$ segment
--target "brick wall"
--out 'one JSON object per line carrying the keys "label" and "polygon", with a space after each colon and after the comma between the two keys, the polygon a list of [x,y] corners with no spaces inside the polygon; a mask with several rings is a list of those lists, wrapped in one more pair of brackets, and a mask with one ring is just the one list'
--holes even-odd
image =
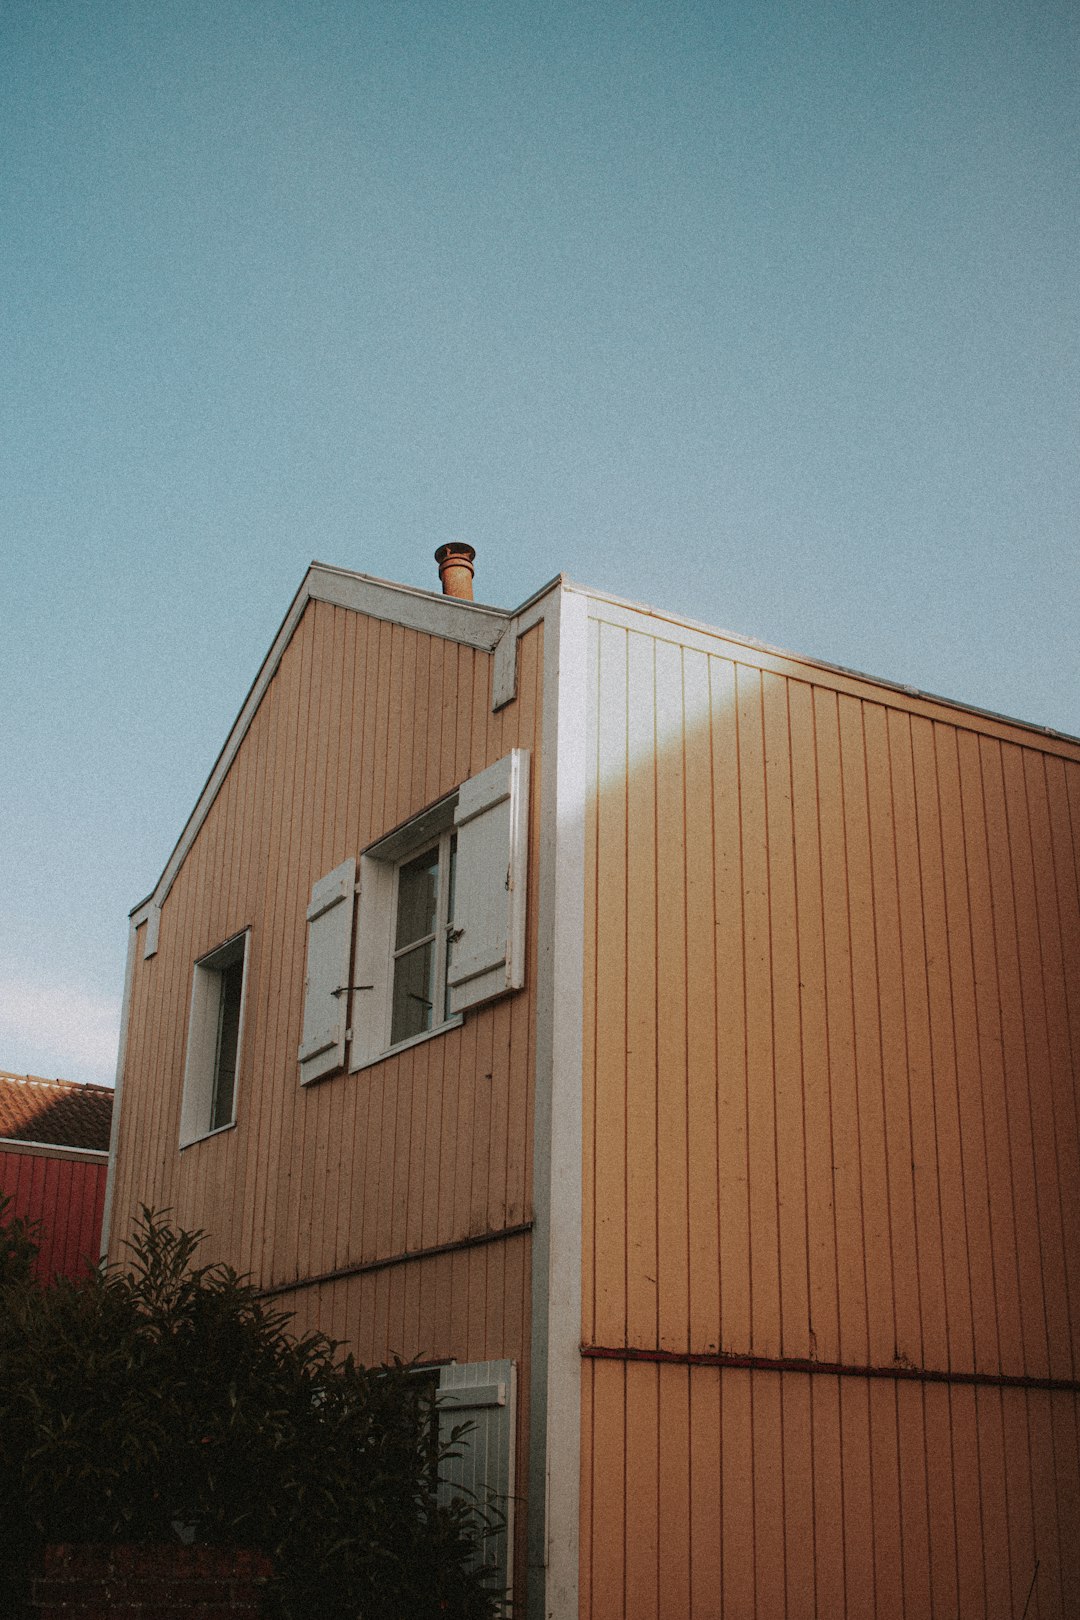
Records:
{"label": "brick wall", "polygon": [[270,1561],[263,1553],[226,1548],[173,1545],[157,1546],[55,1546],[45,1550],[41,1574],[34,1580],[32,1610],[36,1620],[173,1620],[255,1620],[261,1613],[261,1595],[270,1574]]}

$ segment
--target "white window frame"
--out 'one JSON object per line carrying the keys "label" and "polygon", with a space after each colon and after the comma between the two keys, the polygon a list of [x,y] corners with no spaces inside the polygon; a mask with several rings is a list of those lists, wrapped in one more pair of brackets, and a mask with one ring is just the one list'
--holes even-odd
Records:
{"label": "white window frame", "polygon": [[[350,1072],[357,1071],[461,1024],[465,1012],[525,986],[529,802],[529,752],[518,748],[460,784],[456,790],[367,848],[360,857],[358,918],[350,1013]],[[399,874],[404,864],[437,845],[448,853],[452,836],[457,836],[454,918],[446,917],[447,861],[441,861],[436,996],[443,1015],[430,1029],[391,1044],[392,1005]]]}
{"label": "white window frame", "polygon": [[[437,1036],[463,1023],[463,1013],[446,1014],[447,995],[449,859],[457,797],[456,791],[373,845],[360,856],[356,979],[352,997],[350,1070],[354,1072]],[[400,869],[432,848],[439,848],[439,878],[435,934],[436,958],[434,998],[444,1016],[428,1029],[391,1044],[394,972],[398,951],[395,944]],[[400,949],[403,956],[416,941]]]}
{"label": "white window frame", "polygon": [[[449,915],[451,854],[454,832],[452,827],[446,827],[436,839],[396,862],[393,910],[394,927],[392,932],[389,970],[390,994],[390,1025],[386,1034],[392,1050],[429,1034],[434,1034],[448,1022],[446,1010],[449,996],[447,981],[450,923]],[[393,1043],[393,993],[397,962],[429,941],[434,947],[433,999],[432,1008],[440,1008],[443,1016],[428,1029]],[[403,868],[430,851],[437,851],[436,914],[432,933],[398,947],[394,945],[400,902],[400,879]]]}
{"label": "white window frame", "polygon": [[[185,1147],[235,1127],[240,1086],[250,954],[251,931],[250,927],[234,935],[194,963],[180,1123],[180,1147]],[[212,1124],[220,1054],[219,1044],[224,972],[238,959],[243,962],[231,1112],[231,1118],[216,1125]]]}

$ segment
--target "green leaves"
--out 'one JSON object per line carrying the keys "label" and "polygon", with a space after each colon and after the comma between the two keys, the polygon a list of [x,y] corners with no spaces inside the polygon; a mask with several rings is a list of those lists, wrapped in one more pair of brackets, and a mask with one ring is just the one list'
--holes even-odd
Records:
{"label": "green leaves", "polygon": [[283,1620],[434,1619],[485,1617],[497,1612],[472,1555],[490,1520],[478,1506],[439,1507],[433,1497],[431,1421],[406,1367],[365,1370],[323,1335],[290,1336],[287,1316],[269,1307],[250,1284],[226,1266],[195,1264],[202,1233],[174,1229],[162,1213],[143,1209],[125,1267],[102,1268],[79,1284],[60,1280],[43,1289],[32,1282],[33,1236],[0,1214],[0,1612],[13,1614],[29,1562],[46,1542],[169,1541],[181,1531],[202,1542],[255,1546],[272,1553],[277,1573],[274,1598]]}
{"label": "green leaves", "polygon": [[7,1287],[25,1288],[32,1282],[34,1262],[38,1252],[39,1220],[30,1221],[23,1217],[13,1217],[6,1214],[13,1202],[8,1195],[0,1193],[0,1293]]}

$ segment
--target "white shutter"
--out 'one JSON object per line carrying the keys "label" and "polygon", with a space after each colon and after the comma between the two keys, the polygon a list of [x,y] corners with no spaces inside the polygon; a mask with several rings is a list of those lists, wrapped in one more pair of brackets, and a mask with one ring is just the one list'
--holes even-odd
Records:
{"label": "white shutter", "polygon": [[352,857],[314,884],[307,912],[308,927],[303,1030],[299,1054],[302,1084],[313,1081],[343,1065],[347,1020],[352,911],[355,871],[355,861]]}
{"label": "white shutter", "polygon": [[473,1428],[453,1446],[460,1455],[444,1462],[440,1469],[439,1501],[447,1503],[460,1494],[486,1508],[490,1501],[505,1518],[505,1525],[482,1544],[482,1562],[498,1572],[508,1595],[512,1585],[513,1515],[516,1392],[514,1363],[508,1360],[462,1364],[453,1363],[440,1368],[438,1413],[441,1442],[449,1442],[455,1426],[470,1424]]}
{"label": "white shutter", "polygon": [[357,943],[351,1018],[352,1039],[350,1069],[355,1070],[376,1059],[386,1048],[389,1038],[390,989],[395,866],[389,861],[362,854],[360,864],[360,886]]}
{"label": "white shutter", "polygon": [[526,886],[528,867],[529,752],[517,749],[460,787],[455,815],[457,834],[457,862],[452,943],[448,973],[452,1012],[461,1012],[524,984]]}

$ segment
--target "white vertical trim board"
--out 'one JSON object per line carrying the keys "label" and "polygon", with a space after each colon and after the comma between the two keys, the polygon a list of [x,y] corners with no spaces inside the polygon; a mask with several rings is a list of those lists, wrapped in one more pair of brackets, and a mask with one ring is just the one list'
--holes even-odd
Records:
{"label": "white vertical trim board", "polygon": [[528,1542],[529,1546],[528,1620],[577,1620],[579,1597],[582,1067],[583,1015],[587,644],[587,597],[563,585],[547,618],[544,659],[536,1055]]}
{"label": "white vertical trim board", "polygon": [[129,924],[121,1023],[118,1048],[106,1183],[104,1199],[100,1246],[101,1258],[107,1257],[110,1233],[115,1181],[125,1058],[130,1016],[138,927],[132,917]]}

